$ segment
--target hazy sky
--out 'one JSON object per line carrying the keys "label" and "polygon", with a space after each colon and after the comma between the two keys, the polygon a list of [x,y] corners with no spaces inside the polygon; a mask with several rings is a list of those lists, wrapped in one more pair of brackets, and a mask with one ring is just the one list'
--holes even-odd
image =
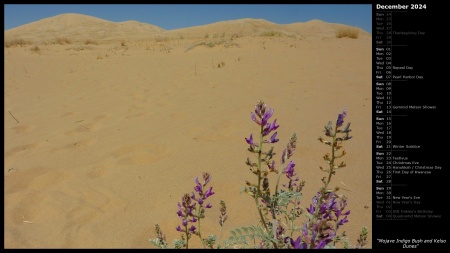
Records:
{"label": "hazy sky", "polygon": [[142,4],[27,4],[4,4],[4,31],[9,29],[42,19],[65,13],[75,13],[87,15],[115,22],[133,20],[158,26],[164,29],[168,30],[208,24],[221,21],[245,18],[257,18],[280,24],[286,24],[298,22],[306,22],[313,19],[319,19],[327,22],[338,23],[359,27],[368,32],[372,33],[372,4],[261,4]]}

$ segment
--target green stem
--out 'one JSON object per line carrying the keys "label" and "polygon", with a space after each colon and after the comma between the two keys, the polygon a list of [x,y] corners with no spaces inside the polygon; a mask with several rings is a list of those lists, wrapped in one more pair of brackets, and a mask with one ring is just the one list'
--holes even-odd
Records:
{"label": "green stem", "polygon": [[336,141],[336,137],[337,133],[335,132],[334,136],[333,134],[332,151],[331,156],[330,167],[328,179],[326,183],[325,189],[326,191],[326,187],[327,188],[332,176],[334,169],[335,152],[335,148],[334,146]]}
{"label": "green stem", "polygon": [[323,202],[324,195],[326,192],[334,170],[335,151],[335,147],[334,146],[336,141],[336,137],[337,133],[335,132],[333,136],[332,135],[333,139],[331,146],[332,150],[331,153],[330,168],[328,174],[328,178],[326,182],[324,182],[324,187],[322,191],[321,197],[319,198],[315,212],[313,218],[314,218],[314,222],[317,221],[317,218],[321,203]]}
{"label": "green stem", "polygon": [[260,129],[260,137],[258,153],[258,169],[257,173],[258,177],[258,182],[256,194],[254,197],[255,199],[255,203],[258,210],[261,221],[263,224],[268,234],[269,230],[266,224],[265,220],[259,207],[258,198],[260,196],[261,190],[260,191],[262,176],[261,178],[262,167],[261,169],[262,155],[263,135],[263,126],[261,126]]}
{"label": "green stem", "polygon": [[293,237],[294,229],[294,221],[292,218],[290,221],[291,232],[290,237],[292,238]]}
{"label": "green stem", "polygon": [[[188,249],[189,234],[187,226],[188,225],[184,226],[185,227],[186,241],[186,249]],[[186,211],[184,219],[187,220],[188,216]]]}
{"label": "green stem", "polygon": [[[261,220],[267,233],[269,234],[269,230],[266,223],[261,211],[259,207],[258,199],[261,194],[261,183],[262,177],[261,175],[262,169],[261,165],[262,161],[262,156],[263,136],[263,125],[261,125],[260,130],[260,136],[258,154],[258,169],[257,173],[258,177],[258,182],[256,194],[254,197],[256,206]],[[274,242],[273,244],[276,249],[277,247],[275,243]]]}
{"label": "green stem", "polygon": [[282,169],[280,169],[280,172],[278,174],[276,186],[275,191],[275,195],[278,195],[278,189],[279,183],[282,173]]}
{"label": "green stem", "polygon": [[220,244],[220,240],[222,235],[223,230],[223,226],[224,224],[222,219],[222,225],[220,231],[220,233],[218,239],[217,238],[218,246]]}
{"label": "green stem", "polygon": [[186,249],[188,249],[189,234],[188,231],[187,226],[185,227],[186,233]]}
{"label": "green stem", "polygon": [[[296,215],[295,217],[295,213],[292,213],[292,215],[291,219],[289,219],[290,221],[291,233],[290,237],[292,238],[294,230],[294,222]],[[295,210],[297,205],[298,197],[296,197],[294,201],[292,210],[294,210]],[[294,212],[296,211],[292,211]]]}
{"label": "green stem", "polygon": [[[198,218],[198,235],[202,243],[204,249],[205,248],[206,248],[203,240],[201,234],[201,219],[200,217],[196,217]],[[200,209],[201,209],[200,205],[199,208]]]}

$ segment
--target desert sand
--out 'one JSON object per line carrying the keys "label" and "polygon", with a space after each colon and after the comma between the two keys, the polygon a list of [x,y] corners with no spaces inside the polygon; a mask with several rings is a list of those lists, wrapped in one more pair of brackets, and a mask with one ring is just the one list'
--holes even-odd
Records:
{"label": "desert sand", "polygon": [[[214,208],[207,210],[201,229],[204,235],[220,233],[218,222],[220,199],[226,202],[229,217],[225,225],[222,240],[227,238],[231,229],[241,226],[257,224],[258,218],[253,199],[240,191],[246,180],[254,181],[255,177],[245,164],[247,157],[254,159],[244,138],[258,131],[258,127],[249,117],[257,101],[262,100],[275,110],[271,119],[277,119],[279,142],[275,144],[275,161],[279,165],[280,154],[294,131],[298,136],[297,148],[293,157],[299,178],[306,181],[303,192],[302,207],[308,207],[325,174],[318,167],[327,165],[322,158],[330,149],[318,141],[328,121],[335,121],[343,109],[347,110],[346,122],[351,122],[352,139],[344,143],[346,167],[338,171],[330,184],[348,197],[349,222],[343,226],[351,245],[355,245],[362,226],[367,226],[372,237],[372,152],[371,35],[360,29],[358,38],[336,37],[336,32],[348,26],[315,20],[309,22],[281,25],[258,19],[234,20],[168,31],[152,25],[132,21],[117,23],[78,14],[64,14],[5,31],[4,86],[4,248],[155,248],[148,240],[155,237],[153,226],[158,223],[170,243],[180,235],[174,228],[181,223],[176,213],[182,194],[194,191],[194,179],[206,171],[212,174],[211,185],[215,194],[209,198]],[[197,237],[190,241],[191,247],[201,247]],[[371,248],[371,239],[366,247]]]}

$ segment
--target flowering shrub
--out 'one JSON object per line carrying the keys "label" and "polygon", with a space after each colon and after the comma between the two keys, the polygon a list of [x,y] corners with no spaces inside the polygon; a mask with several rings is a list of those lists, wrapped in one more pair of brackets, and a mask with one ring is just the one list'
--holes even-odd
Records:
{"label": "flowering shrub", "polygon": [[[300,180],[295,169],[295,163],[290,159],[295,151],[297,138],[294,132],[282,152],[278,166],[273,158],[276,154],[273,146],[269,149],[264,146],[278,142],[276,130],[280,127],[276,124],[276,120],[269,121],[275,111],[264,102],[260,100],[255,106],[255,110],[250,115],[251,119],[258,125],[258,139],[254,140],[253,133],[244,141],[249,145],[248,150],[256,159],[256,163],[248,157],[246,163],[255,178],[254,182],[247,181],[241,192],[247,193],[253,200],[259,215],[257,224],[238,228],[230,231],[231,235],[228,239],[220,242],[224,224],[228,217],[225,202],[220,202],[219,224],[221,228],[219,238],[214,235],[203,238],[201,232],[201,219],[205,218],[205,212],[212,207],[210,203],[205,204],[207,199],[214,194],[210,186],[208,190],[206,186],[211,180],[211,174],[204,172],[202,184],[196,176],[194,191],[190,194],[184,194],[178,205],[177,214],[181,220],[181,224],[175,229],[181,233],[181,239],[174,239],[173,248],[189,248],[189,241],[193,235],[198,236],[205,248],[268,248],[320,249],[325,248],[336,248],[337,243],[342,243],[344,248],[350,248],[344,232],[340,233],[340,228],[349,221],[350,210],[346,210],[347,198],[343,195],[337,194],[339,187],[330,188],[330,182],[336,171],[347,166],[344,162],[336,161],[346,154],[345,150],[340,151],[344,142],[353,138],[348,134],[351,130],[348,122],[344,127],[344,120],[347,115],[346,110],[339,114],[335,124],[330,120],[324,130],[327,140],[321,137],[317,139],[332,150],[323,157],[328,166],[319,168],[327,174],[322,180],[323,185],[306,208],[301,206],[302,190],[306,182]],[[156,238],[149,241],[159,248],[168,248],[168,243],[158,224],[155,224]],[[368,229],[363,226],[355,248],[362,248],[367,242]],[[277,178],[274,194],[270,193],[268,173],[275,173]],[[304,213],[306,217],[302,225],[298,226],[296,221]],[[280,179],[284,176],[287,183],[280,186]]]}

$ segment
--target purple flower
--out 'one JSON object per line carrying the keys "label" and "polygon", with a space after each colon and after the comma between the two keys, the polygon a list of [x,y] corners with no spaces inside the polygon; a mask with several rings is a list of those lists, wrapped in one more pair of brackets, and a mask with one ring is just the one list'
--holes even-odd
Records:
{"label": "purple flower", "polygon": [[252,134],[251,134],[249,139],[245,138],[246,142],[251,145],[256,145],[253,143],[253,139]]}
{"label": "purple flower", "polygon": [[271,131],[276,130],[279,126],[280,125],[276,125],[276,120],[278,119],[275,119],[272,123],[269,128],[270,130]]}
{"label": "purple flower", "polygon": [[339,114],[338,117],[336,124],[336,127],[340,127],[342,126],[344,122],[344,117],[345,119],[347,112],[346,114],[346,109],[344,109],[342,114]]}
{"label": "purple flower", "polygon": [[266,136],[271,132],[275,130],[280,126],[275,124],[277,119],[276,119],[271,123],[267,123],[265,128],[263,130],[263,136]]}
{"label": "purple flower", "polygon": [[[333,241],[338,228],[348,222],[347,216],[350,212],[349,210],[343,214],[345,208],[347,204],[347,199],[343,196],[339,196],[334,192],[323,193],[323,188],[312,198],[312,203],[307,210],[312,216],[317,212],[317,219],[311,219],[307,224],[306,222],[303,231],[304,241],[307,241],[311,248],[317,249],[321,249]],[[337,225],[333,225],[334,222]],[[320,206],[318,205],[320,201]]]}
{"label": "purple flower", "polygon": [[295,165],[293,161],[290,161],[288,165],[286,167],[284,171],[286,174],[286,175],[289,179],[294,176],[295,176],[295,172],[294,169]]}
{"label": "purple flower", "polygon": [[210,187],[204,194],[203,199],[205,199],[214,194],[214,192],[212,192],[212,187]]}
{"label": "purple flower", "polygon": [[326,241],[322,240],[318,242],[320,243],[313,248],[315,249],[323,249],[328,243]]}
{"label": "purple flower", "polygon": [[[198,178],[197,176],[195,179],[196,187],[195,185],[194,190],[198,193],[202,192],[203,189],[201,188],[203,188],[201,184],[199,183]],[[192,198],[194,198],[193,196]]]}
{"label": "purple flower", "polygon": [[[180,232],[186,232],[189,222],[196,222],[197,220],[192,213],[195,208],[196,204],[197,203],[193,203],[189,194],[184,194],[186,195],[183,195],[181,203],[179,201],[178,205],[178,209],[177,214],[182,220],[182,227],[180,226],[176,227],[176,230]],[[188,219],[190,217],[193,219]]]}
{"label": "purple flower", "polygon": [[196,203],[198,203],[198,207],[195,215],[192,214],[193,208],[190,212],[192,217],[193,217],[191,221],[196,223],[197,219],[204,218],[204,208],[210,208],[212,207],[211,203],[209,203],[205,206],[204,207],[205,201],[210,196],[214,195],[213,189],[211,186],[205,193],[204,190],[206,189],[206,185],[210,182],[211,178],[210,174],[204,171],[203,176],[203,184],[199,182],[198,177],[195,178],[195,181],[196,185],[194,188],[195,192],[190,193],[190,198],[197,202],[195,203],[194,204],[194,208]]}
{"label": "purple flower", "polygon": [[[268,107],[264,102],[260,101],[258,101],[258,102],[255,106],[255,111],[253,112],[251,112],[251,117],[254,122],[261,126],[265,126],[267,123],[269,119],[273,114],[274,110],[273,109]],[[257,117],[261,119],[261,121],[257,119],[256,115]],[[275,127],[275,126],[276,125],[272,126]]]}
{"label": "purple flower", "polygon": [[300,237],[299,235],[295,241],[291,238],[289,238],[291,246],[293,247],[291,248],[298,249],[307,249],[307,245],[306,243],[302,243],[301,240],[301,236]]}
{"label": "purple flower", "polygon": [[348,222],[347,216],[346,216],[341,220],[339,221],[337,225],[338,227],[343,225],[343,224]]}
{"label": "purple flower", "polygon": [[275,132],[271,137],[270,143],[275,143],[279,141],[279,139],[276,139],[277,132]]}
{"label": "purple flower", "polygon": [[265,112],[263,116],[261,121],[261,125],[266,125],[270,117],[273,115],[274,109],[270,108],[268,108]]}
{"label": "purple flower", "polygon": [[256,118],[255,114],[252,112],[251,113],[251,119],[259,125],[261,125],[261,122],[257,119]]}

